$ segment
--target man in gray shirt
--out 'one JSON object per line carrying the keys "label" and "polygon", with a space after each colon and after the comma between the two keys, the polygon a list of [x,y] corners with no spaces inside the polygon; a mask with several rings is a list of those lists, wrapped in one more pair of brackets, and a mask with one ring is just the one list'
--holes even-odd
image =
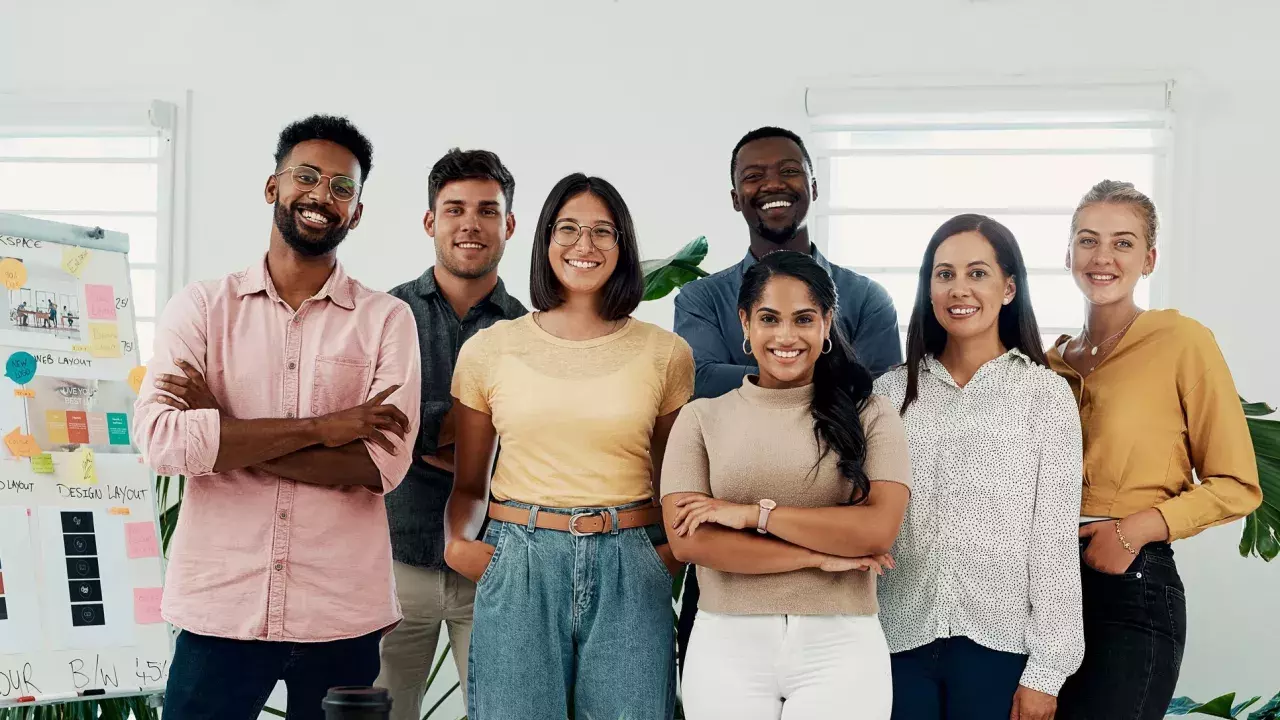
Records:
{"label": "man in gray shirt", "polygon": [[507,293],[496,269],[516,225],[511,209],[515,182],[494,152],[452,149],[434,165],[428,179],[429,209],[423,221],[427,234],[434,238],[437,264],[418,277],[391,290],[390,294],[407,302],[415,315],[422,359],[421,428],[415,444],[413,463],[400,487],[386,496],[396,583],[404,619],[381,643],[381,673],[375,685],[389,689],[393,699],[392,720],[419,720],[421,703],[434,658],[442,621],[448,628],[453,655],[464,694],[475,585],[444,564],[443,515],[453,482],[453,434],[451,380],[459,349],[468,338],[499,321],[523,316],[528,310]]}

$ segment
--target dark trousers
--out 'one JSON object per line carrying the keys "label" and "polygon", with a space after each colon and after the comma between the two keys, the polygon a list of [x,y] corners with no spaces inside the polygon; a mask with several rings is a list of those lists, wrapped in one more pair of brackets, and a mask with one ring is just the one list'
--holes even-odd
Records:
{"label": "dark trousers", "polygon": [[346,685],[370,686],[378,675],[380,631],[357,638],[319,643],[247,641],[204,636],[182,631],[178,636],[165,694],[163,713],[165,720],[256,720],[278,680],[285,680],[287,695],[287,715],[290,720],[322,720],[325,715],[320,704],[330,687]]}
{"label": "dark trousers", "polygon": [[1111,575],[1098,572],[1081,561],[1084,626],[1086,649],[1082,667],[1067,681],[1059,697],[1058,720],[1158,720],[1164,717],[1176,686],[1186,639],[1186,614],[1184,589],[1169,544],[1162,543],[1145,546],[1125,574]]}
{"label": "dark trousers", "polygon": [[1008,720],[1012,710],[1012,700],[1027,660],[1026,655],[997,651],[982,646],[964,637],[953,637],[935,641],[919,648],[891,655],[893,692],[892,720]]}

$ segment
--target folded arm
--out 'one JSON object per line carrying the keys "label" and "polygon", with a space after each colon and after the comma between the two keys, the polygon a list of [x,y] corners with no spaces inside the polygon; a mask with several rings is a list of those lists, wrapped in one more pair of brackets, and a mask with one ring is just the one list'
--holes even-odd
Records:
{"label": "folded arm", "polygon": [[876,481],[871,483],[871,488],[867,501],[859,505],[818,507],[778,507],[771,511],[767,526],[769,534],[791,543],[819,552],[851,558],[889,553],[901,526],[910,494],[906,485],[890,481]]}

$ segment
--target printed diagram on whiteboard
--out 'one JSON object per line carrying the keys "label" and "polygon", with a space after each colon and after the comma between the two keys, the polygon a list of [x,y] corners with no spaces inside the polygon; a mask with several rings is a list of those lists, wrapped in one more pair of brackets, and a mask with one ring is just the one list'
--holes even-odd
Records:
{"label": "printed diagram on whiteboard", "polygon": [[45,450],[74,451],[85,444],[99,453],[133,453],[129,431],[132,422],[135,393],[125,380],[70,379],[50,376],[35,376],[25,387],[33,392],[33,396],[24,399],[27,426],[38,447]]}
{"label": "printed diagram on whiteboard", "polygon": [[[24,334],[49,336],[75,341],[82,340],[83,327],[79,322],[82,316],[79,301],[78,287],[75,279],[59,268],[23,265],[26,272],[26,282],[22,287],[8,291],[7,322],[6,328]],[[0,262],[7,260],[22,263],[22,258],[6,258],[0,255]]]}

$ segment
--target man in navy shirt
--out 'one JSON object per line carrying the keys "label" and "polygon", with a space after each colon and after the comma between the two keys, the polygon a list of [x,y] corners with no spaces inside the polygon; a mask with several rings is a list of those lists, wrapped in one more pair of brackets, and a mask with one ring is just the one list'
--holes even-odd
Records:
{"label": "man in navy shirt", "polygon": [[[736,306],[745,271],[765,254],[781,249],[808,253],[833,276],[838,293],[837,322],[853,345],[858,360],[876,376],[902,361],[896,308],[886,290],[873,280],[828,262],[810,240],[808,222],[811,203],[819,197],[812,162],[801,138],[784,128],[762,127],[747,134],[736,144],[731,157],[732,205],[745,219],[750,235],[749,251],[740,263],[684,286],[676,297],[674,330],[691,346],[696,364],[695,397],[716,397],[740,387],[745,376],[759,372],[752,357],[743,351],[744,338]],[[678,634],[681,669],[699,595],[693,573],[687,574]]]}

